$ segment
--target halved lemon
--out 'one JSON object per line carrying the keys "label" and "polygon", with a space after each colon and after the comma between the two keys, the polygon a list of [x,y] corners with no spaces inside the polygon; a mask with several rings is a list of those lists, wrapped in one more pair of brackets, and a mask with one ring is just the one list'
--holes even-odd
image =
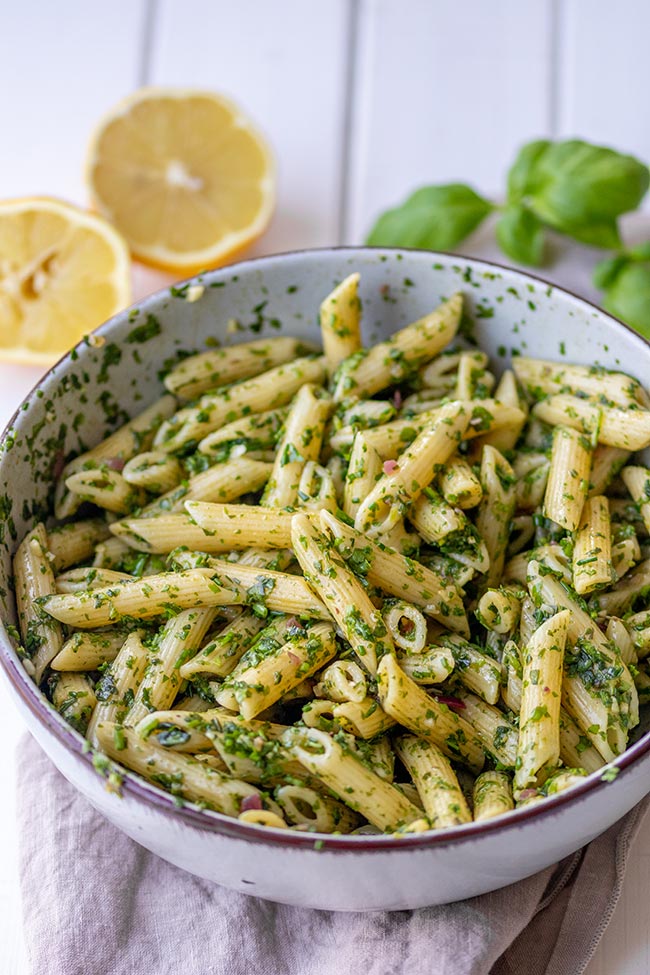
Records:
{"label": "halved lemon", "polygon": [[127,246],[118,233],[102,219],[61,201],[50,199],[31,198],[0,202],[0,360],[49,365],[83,337],[130,302],[130,260]]}
{"label": "halved lemon", "polygon": [[94,207],[117,227],[127,241],[135,258],[164,269],[185,273],[221,265],[261,235],[270,220],[274,204],[274,163],[266,142],[240,110],[228,100],[214,93],[183,89],[145,88],[124,99],[100,124],[90,143],[86,173]]}

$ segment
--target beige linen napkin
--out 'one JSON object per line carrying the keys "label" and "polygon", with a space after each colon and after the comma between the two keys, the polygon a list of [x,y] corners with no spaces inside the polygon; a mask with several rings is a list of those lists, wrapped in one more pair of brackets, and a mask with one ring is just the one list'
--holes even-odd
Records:
{"label": "beige linen napkin", "polygon": [[581,975],[596,946],[619,896],[629,847],[648,805],[648,799],[579,853],[524,881],[496,892],[451,905],[413,911],[344,914],[288,907],[241,895],[186,874],[146,851],[105,821],[65,780],[28,735],[20,742],[18,796],[21,827],[21,877],[25,934],[33,975],[489,975]]}

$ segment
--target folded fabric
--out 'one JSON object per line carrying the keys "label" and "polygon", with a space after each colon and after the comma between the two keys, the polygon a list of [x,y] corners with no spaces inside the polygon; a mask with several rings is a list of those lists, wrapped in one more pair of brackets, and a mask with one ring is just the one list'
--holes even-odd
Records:
{"label": "folded fabric", "polygon": [[101,817],[58,772],[30,736],[20,742],[18,796],[21,836],[20,862],[25,935],[33,975],[360,975],[581,975],[609,920],[620,893],[629,847],[650,801],[645,801],[588,846],[555,866],[515,885],[460,903],[412,911],[344,914],[289,907],[238,894],[189,875],[138,846]]}

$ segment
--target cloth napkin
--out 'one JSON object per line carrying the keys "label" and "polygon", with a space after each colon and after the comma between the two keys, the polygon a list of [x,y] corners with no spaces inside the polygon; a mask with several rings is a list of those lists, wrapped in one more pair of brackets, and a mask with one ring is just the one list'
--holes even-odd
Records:
{"label": "cloth napkin", "polygon": [[18,812],[22,823],[20,861],[26,944],[34,975],[378,975],[581,975],[611,917],[619,896],[629,849],[650,801],[646,800],[580,852],[528,879],[495,892],[447,906],[400,912],[336,913],[283,906],[236,893],[191,876],[143,849],[107,822],[67,782],[28,735],[19,744]]}

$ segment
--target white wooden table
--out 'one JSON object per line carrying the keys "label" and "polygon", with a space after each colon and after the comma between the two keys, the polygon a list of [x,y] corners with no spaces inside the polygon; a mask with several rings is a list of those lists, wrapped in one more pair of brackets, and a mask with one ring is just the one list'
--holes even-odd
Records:
{"label": "white wooden table", "polygon": [[[82,162],[87,139],[100,114],[127,92],[145,83],[209,87],[232,96],[253,116],[273,144],[279,164],[278,211],[270,229],[253,253],[361,241],[377,214],[425,182],[468,181],[485,194],[498,195],[516,148],[533,137],[579,135],[650,159],[650,125],[635,95],[647,90],[650,72],[646,49],[650,23],[650,6],[640,0],[618,0],[614,14],[608,0],[337,0],[114,0],[106,5],[76,0],[0,2],[0,198],[32,194],[57,195],[84,204]],[[620,903],[587,975],[646,975],[650,970],[650,820],[634,847]],[[13,754],[22,726],[0,683],[0,737],[5,758],[0,823],[0,965],[1,975],[27,975],[18,886]],[[547,276],[593,298],[588,280],[595,255],[582,247],[561,253]],[[0,422],[2,426],[38,376],[38,371],[0,366]],[[135,274],[136,298],[169,281],[167,277],[139,269]],[[495,257],[488,229],[463,248],[467,253]],[[631,238],[650,237],[650,222],[628,225]]]}

